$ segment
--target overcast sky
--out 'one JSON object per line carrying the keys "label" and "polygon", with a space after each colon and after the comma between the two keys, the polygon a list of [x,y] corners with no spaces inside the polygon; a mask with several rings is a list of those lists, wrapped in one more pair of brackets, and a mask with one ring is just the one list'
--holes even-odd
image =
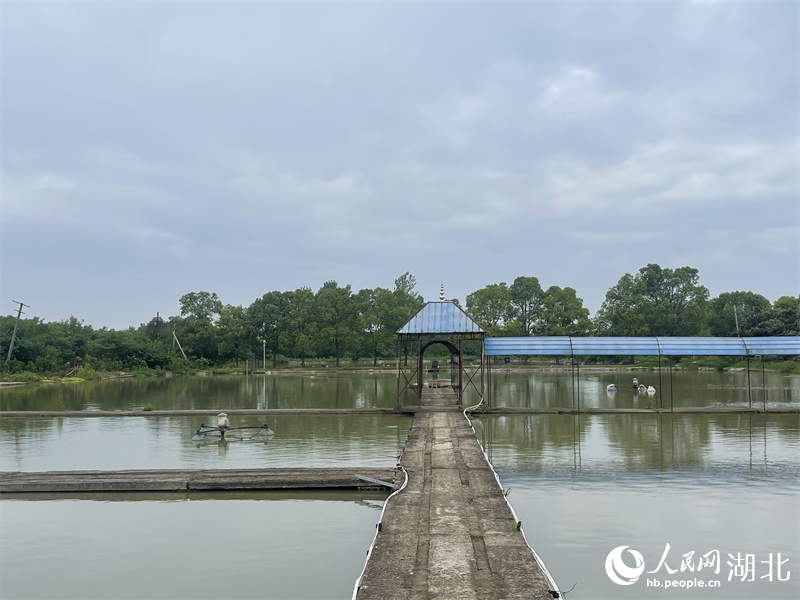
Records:
{"label": "overcast sky", "polygon": [[2,315],[14,312],[16,299],[30,305],[26,315],[57,321],[73,315],[96,327],[123,328],[179,312],[178,297],[190,291],[216,292],[224,303],[246,306],[269,290],[317,289],[329,278],[359,288],[392,287],[395,278],[410,270],[426,300],[437,300],[441,281],[448,297],[464,298],[476,289],[523,275],[538,277],[543,286],[573,286],[593,315],[619,277],[654,262],[666,267],[694,266],[711,294],[750,289],[771,299],[798,294],[800,211],[798,200],[798,3],[542,3],[15,3],[2,3]]}

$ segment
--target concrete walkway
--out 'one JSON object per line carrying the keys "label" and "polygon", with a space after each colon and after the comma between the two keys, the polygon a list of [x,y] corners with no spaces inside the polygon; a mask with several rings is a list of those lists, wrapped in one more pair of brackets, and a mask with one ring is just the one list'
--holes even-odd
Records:
{"label": "concrete walkway", "polygon": [[332,489],[383,489],[382,482],[392,485],[396,470],[392,468],[318,468],[291,469],[271,468],[267,469],[178,469],[99,471],[11,472],[0,472],[0,493],[152,492],[175,492],[198,491]]}
{"label": "concrete walkway", "polygon": [[417,411],[401,460],[401,465],[408,473],[408,486],[388,501],[357,595],[359,600],[380,599],[551,599],[548,584],[523,536],[469,423],[455,403],[453,391],[446,389],[425,389],[423,410]]}

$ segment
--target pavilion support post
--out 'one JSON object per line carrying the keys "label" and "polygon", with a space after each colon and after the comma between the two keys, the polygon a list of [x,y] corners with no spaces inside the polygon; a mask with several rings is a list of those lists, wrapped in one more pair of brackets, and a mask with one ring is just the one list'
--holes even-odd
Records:
{"label": "pavilion support post", "polygon": [[481,342],[481,387],[480,391],[481,395],[481,401],[483,401],[485,396],[484,374],[485,362],[485,341],[482,337]]}
{"label": "pavilion support post", "polygon": [[400,388],[401,368],[401,364],[402,342],[398,339],[396,342],[396,387],[397,391],[395,405],[395,410],[399,411],[401,405],[400,398]]}
{"label": "pavilion support post", "polygon": [[422,390],[423,382],[423,368],[422,345],[421,338],[418,342],[418,358],[417,381],[417,392],[418,406],[421,405]]}
{"label": "pavilion support post", "polygon": [[459,405],[463,405],[463,373],[464,369],[463,350],[463,339],[459,341],[459,374],[458,393],[458,397]]}

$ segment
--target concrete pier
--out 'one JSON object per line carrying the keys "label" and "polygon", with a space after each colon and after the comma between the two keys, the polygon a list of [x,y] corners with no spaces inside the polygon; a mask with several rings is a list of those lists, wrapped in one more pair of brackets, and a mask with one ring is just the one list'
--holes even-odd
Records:
{"label": "concrete pier", "polygon": [[392,468],[322,468],[288,469],[223,469],[209,470],[187,469],[163,470],[83,471],[27,472],[0,472],[0,493],[50,493],[95,492],[161,492],[269,490],[334,489],[386,489],[379,481],[392,485],[396,470]]}
{"label": "concrete pier", "polygon": [[356,596],[361,600],[460,598],[465,599],[551,599],[550,588],[527,543],[469,423],[457,405],[453,389],[425,389],[422,409],[416,413],[400,463],[408,475],[407,486],[388,501]]}

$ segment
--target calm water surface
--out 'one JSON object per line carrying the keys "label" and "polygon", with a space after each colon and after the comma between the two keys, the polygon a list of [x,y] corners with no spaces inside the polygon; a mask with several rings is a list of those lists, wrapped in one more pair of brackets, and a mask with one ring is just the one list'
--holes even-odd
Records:
{"label": "calm water surface", "polygon": [[[568,598],[798,598],[800,567],[798,503],[800,499],[800,422],[797,415],[643,415],[522,415],[475,418],[473,422],[533,546],[563,589],[579,583]],[[304,598],[348,597],[364,563],[383,497],[348,494],[314,496],[291,494],[156,496],[5,498],[0,504],[3,598],[155,597]],[[61,419],[17,418],[0,420],[0,458],[3,470],[162,468],[225,468],[313,466],[392,466],[411,421],[399,416],[333,415],[315,416],[236,417],[236,425],[260,425],[265,419],[276,433],[273,440],[196,444],[190,440],[202,417]],[[150,402],[158,408],[392,407],[396,386],[393,374],[314,376],[228,377],[106,381],[2,390],[2,409],[137,409]],[[684,553],[721,552],[720,590],[673,590],[646,587],[645,578],[669,579],[663,568],[629,586],[617,586],[607,578],[603,564],[611,548],[627,545],[643,554],[647,571],[655,569],[668,542],[667,566],[679,569]],[[494,404],[510,406],[571,406],[573,385],[570,373],[495,373],[492,380]],[[676,406],[748,405],[746,373],[674,373],[672,399]],[[580,372],[582,406],[642,406],[670,399],[668,385],[661,396],[639,398],[623,386],[630,374]],[[799,378],[766,374],[764,384],[769,407],[800,402]],[[728,554],[754,555],[754,582],[729,581]],[[790,561],[782,566],[791,573],[788,582],[762,580],[770,552]],[[763,401],[760,373],[751,377],[751,401]],[[653,373],[636,373],[640,381],[660,387]],[[615,395],[604,390],[611,381],[619,387]]]}
{"label": "calm water surface", "polygon": [[[800,499],[800,424],[796,415],[600,415],[584,416],[555,415],[519,416],[473,418],[474,427],[505,487],[511,490],[508,497],[523,525],[529,543],[537,550],[562,590],[578,584],[568,598],[788,598],[800,598],[800,517],[797,510]],[[720,574],[701,577],[722,581],[720,589],[664,590],[646,586],[646,579],[689,579],[697,576],[680,570],[684,554],[694,551],[693,560],[714,549],[722,556]],[[629,586],[618,586],[608,579],[604,565],[607,554],[617,546],[629,546],[644,555],[646,572],[656,569],[667,544],[671,544],[665,564],[679,571],[674,577],[663,568]],[[754,582],[730,578],[729,561],[739,553],[754,555]],[[782,566],[791,573],[787,582],[767,581],[769,555],[789,561]]]}
{"label": "calm water surface", "polygon": [[180,598],[348,598],[363,566],[385,496],[355,493],[285,494],[265,493],[176,496],[104,495],[96,499],[2,500],[2,585],[1,598],[139,599]]}
{"label": "calm water surface", "polygon": [[[395,402],[397,383],[395,373],[380,372],[330,373],[323,370],[314,374],[285,374],[262,376],[196,376],[106,380],[69,384],[45,384],[11,388],[0,391],[0,410],[140,410],[149,403],[156,409],[212,409],[337,408],[392,408]],[[582,369],[576,379],[568,372],[522,372],[493,368],[490,387],[492,404],[497,406],[570,407],[579,401],[583,407],[670,407],[692,407],[759,406],[778,407],[800,402],[800,377],[761,372],[754,368],[751,372],[749,394],[747,373],[743,372],[675,372],[671,377],[665,368],[660,377],[657,371],[617,372],[600,373]],[[646,385],[653,385],[657,390],[656,395],[634,393],[630,386],[633,376]],[[467,386],[465,402],[478,402],[474,390]],[[616,383],[618,390],[614,393],[605,392],[608,383]],[[412,394],[408,394],[403,403],[411,404],[416,402]]]}
{"label": "calm water surface", "polygon": [[[191,437],[206,417],[53,418],[43,419],[7,418],[0,421],[0,467],[6,471],[24,471],[159,468],[225,468],[394,466],[412,421],[410,416],[380,415],[327,415],[291,416],[282,415],[269,418],[267,422],[276,435],[266,439],[194,442]],[[231,426],[259,426],[265,418],[231,416]]]}

